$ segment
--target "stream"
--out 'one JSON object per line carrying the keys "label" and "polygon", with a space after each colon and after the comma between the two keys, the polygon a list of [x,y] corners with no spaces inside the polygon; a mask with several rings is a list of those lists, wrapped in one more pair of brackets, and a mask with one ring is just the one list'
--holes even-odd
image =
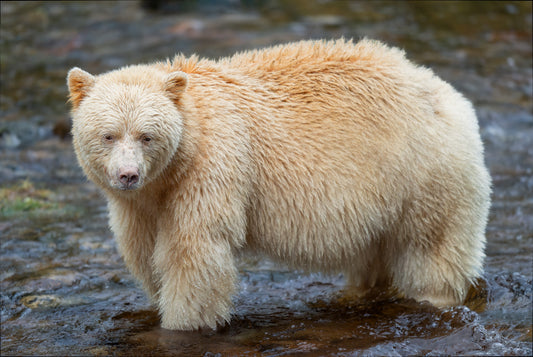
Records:
{"label": "stream", "polygon": [[[332,1],[276,0],[166,1],[39,2],[1,2],[0,227],[1,356],[37,355],[264,356],[305,355],[313,356],[406,355],[532,355],[533,213],[533,139],[532,2]],[[106,202],[97,188],[85,179],[72,149],[65,74],[75,65],[95,74],[126,65],[161,60],[180,52],[214,58],[230,55],[238,51],[303,39],[372,37],[405,49],[408,58],[435,71],[473,102],[479,119],[488,164],[493,180],[493,201],[488,225],[485,272],[476,289],[472,289],[464,306],[445,309],[377,293],[357,302],[343,298],[344,277],[306,274],[257,257],[242,256],[239,261],[240,291],[235,298],[235,311],[229,325],[217,331],[179,332],[161,329],[158,314],[124,266],[108,227]]]}

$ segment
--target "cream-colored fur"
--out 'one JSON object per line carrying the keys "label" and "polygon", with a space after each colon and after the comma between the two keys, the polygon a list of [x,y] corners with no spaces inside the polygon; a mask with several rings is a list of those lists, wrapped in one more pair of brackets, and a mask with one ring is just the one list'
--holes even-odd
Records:
{"label": "cream-colored fur", "polygon": [[[216,61],[178,56],[172,62],[133,66],[95,76],[76,68],[69,72],[68,81],[72,105],[74,146],[81,165],[88,177],[104,190],[109,201],[110,223],[127,265],[160,307],[163,328],[189,330],[207,326],[214,328],[228,320],[237,277],[233,255],[240,249],[251,249],[301,269],[345,273],[351,285],[363,291],[377,285],[393,285],[402,295],[444,306],[462,303],[469,285],[481,274],[490,191],[490,178],[483,161],[483,150],[475,114],[470,103],[430,71],[407,62],[402,51],[366,39],[356,44],[342,40],[333,42],[307,41],[243,53]],[[122,172],[137,174],[127,184]]]}

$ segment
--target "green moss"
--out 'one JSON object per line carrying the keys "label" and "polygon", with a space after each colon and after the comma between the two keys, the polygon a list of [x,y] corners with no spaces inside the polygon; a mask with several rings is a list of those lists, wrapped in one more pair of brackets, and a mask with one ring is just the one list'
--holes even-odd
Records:
{"label": "green moss", "polygon": [[24,180],[18,184],[10,187],[0,189],[0,217],[10,217],[22,213],[52,210],[56,210],[60,207],[59,203],[52,201],[53,192],[46,189],[38,189],[28,180]]}
{"label": "green moss", "polygon": [[1,207],[2,214],[3,213],[11,211],[13,212],[22,211],[31,211],[41,209],[46,209],[51,208],[56,205],[54,205],[44,201],[35,199],[30,197],[27,197],[23,199],[16,199],[9,204]]}

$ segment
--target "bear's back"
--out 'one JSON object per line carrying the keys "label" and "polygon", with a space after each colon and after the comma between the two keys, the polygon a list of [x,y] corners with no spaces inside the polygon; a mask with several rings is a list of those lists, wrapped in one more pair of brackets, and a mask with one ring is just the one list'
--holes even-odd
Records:
{"label": "bear's back", "polygon": [[266,49],[247,51],[237,54],[231,57],[221,59],[219,63],[230,68],[238,69],[249,74],[254,73],[284,71],[293,68],[309,66],[314,64],[327,65],[341,62],[345,64],[350,63],[367,63],[395,65],[406,62],[404,52],[398,49],[389,47],[377,41],[363,40],[355,44],[351,41],[339,40],[333,41],[303,41],[282,45],[274,46]]}

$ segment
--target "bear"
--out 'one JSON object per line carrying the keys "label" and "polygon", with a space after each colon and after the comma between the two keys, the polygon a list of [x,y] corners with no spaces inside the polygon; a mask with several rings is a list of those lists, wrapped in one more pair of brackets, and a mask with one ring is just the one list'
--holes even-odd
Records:
{"label": "bear", "polygon": [[347,285],[362,296],[370,289],[382,288],[393,289],[399,296],[428,302],[439,308],[463,304],[468,289],[482,273],[487,219],[492,183],[486,167],[476,114],[471,103],[427,68],[419,66],[407,59],[404,51],[371,39],[341,40],[309,40],[246,51],[216,60],[178,54],[171,60],[128,66],[95,76],[76,67],[69,71],[67,81],[71,106],[73,146],[80,165],[87,177],[102,189],[108,201],[110,227],[126,265],[159,309],[162,328],[177,330],[215,329],[229,322],[238,279],[236,256],[244,251],[264,255],[299,270],[345,275]]}

